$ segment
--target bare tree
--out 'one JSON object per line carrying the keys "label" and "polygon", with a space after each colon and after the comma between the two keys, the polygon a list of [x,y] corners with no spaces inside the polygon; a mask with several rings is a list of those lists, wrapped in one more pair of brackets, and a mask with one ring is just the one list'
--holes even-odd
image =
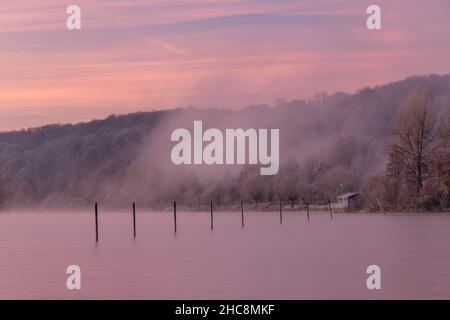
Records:
{"label": "bare tree", "polygon": [[443,180],[443,183],[446,187],[447,198],[441,202],[446,202],[447,207],[450,207],[450,108],[447,113],[447,117],[443,121],[440,129],[439,136],[439,144],[438,149],[436,153],[438,164],[437,163],[439,178]]}
{"label": "bare tree", "polygon": [[423,186],[424,177],[433,147],[435,132],[435,119],[430,109],[431,101],[429,94],[424,88],[418,88],[411,93],[405,102],[401,107],[398,114],[396,125],[394,132],[395,137],[389,148],[395,155],[401,159],[405,168],[405,172],[410,180],[414,185],[415,191],[418,196]]}
{"label": "bare tree", "polygon": [[442,124],[440,130],[440,137],[439,135],[440,141],[440,146],[444,153],[448,158],[450,162],[450,108],[447,114],[447,115]]}
{"label": "bare tree", "polygon": [[323,195],[323,199],[329,199],[334,201],[339,195],[341,193],[357,191],[357,185],[356,180],[351,171],[347,168],[340,166],[334,167],[327,171],[325,175],[321,177],[320,181],[320,185]]}
{"label": "bare tree", "polygon": [[382,175],[375,175],[367,178],[364,184],[361,189],[361,193],[365,199],[366,205],[368,209],[377,211],[386,209],[385,204],[389,204],[390,201],[389,186],[388,178]]}
{"label": "bare tree", "polygon": [[242,170],[238,179],[242,189],[242,198],[253,200],[256,206],[257,206],[259,202],[263,201],[266,195],[267,191],[267,187],[270,183],[270,177],[266,176],[261,176],[257,167],[253,166],[247,166]]}
{"label": "bare tree", "polygon": [[399,148],[395,147],[395,143],[393,144],[388,144],[386,148],[386,153],[388,158],[388,162],[386,166],[386,176],[389,181],[392,191],[391,198],[392,196],[392,205],[395,209],[399,209],[400,192],[402,185],[402,180],[404,171],[404,167],[402,155]]}
{"label": "bare tree", "polygon": [[290,201],[292,207],[294,206],[294,202],[297,200],[298,196],[297,187],[299,179],[300,171],[300,167],[298,163],[292,160],[288,164],[281,167],[279,173],[274,177],[273,182],[273,186],[274,192],[278,198],[277,199]]}

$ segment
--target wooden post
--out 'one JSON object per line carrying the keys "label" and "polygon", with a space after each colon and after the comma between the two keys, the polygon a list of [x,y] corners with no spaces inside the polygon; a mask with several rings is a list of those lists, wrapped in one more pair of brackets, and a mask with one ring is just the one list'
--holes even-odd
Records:
{"label": "wooden post", "polygon": [[96,242],[100,241],[99,240],[98,233],[98,205],[99,204],[95,203],[95,226],[96,238]]}
{"label": "wooden post", "polygon": [[331,202],[329,198],[328,201],[329,209],[331,220],[333,220],[333,214],[331,206]]}
{"label": "wooden post", "polygon": [[177,214],[176,201],[174,201],[174,233],[177,233],[177,216],[176,216]]}
{"label": "wooden post", "polygon": [[309,205],[309,203],[308,201],[306,205],[307,213],[308,223],[310,220]]}
{"label": "wooden post", "polygon": [[135,202],[133,202],[132,207],[133,223],[133,233],[135,239],[136,237],[136,207]]}
{"label": "wooden post", "polygon": [[241,200],[241,217],[242,229],[244,226],[244,207],[243,200]]}
{"label": "wooden post", "polygon": [[282,201],[280,198],[280,224],[284,223],[283,222],[283,210],[282,205]]}
{"label": "wooden post", "polygon": [[214,224],[213,211],[213,203],[211,200],[210,206],[211,222],[211,230],[215,229],[214,228]]}

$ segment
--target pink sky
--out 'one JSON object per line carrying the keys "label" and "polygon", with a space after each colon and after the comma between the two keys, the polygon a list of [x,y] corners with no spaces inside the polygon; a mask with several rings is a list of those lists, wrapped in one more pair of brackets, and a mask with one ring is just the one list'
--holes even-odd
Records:
{"label": "pink sky", "polygon": [[[112,114],[187,106],[237,108],[260,103],[273,104],[278,99],[308,98],[318,92],[353,91],[362,87],[398,80],[413,74],[450,73],[450,0],[394,0],[374,1],[352,0],[99,0],[51,1],[47,0],[2,1],[0,8],[0,130],[9,130],[51,123],[84,121]],[[367,6],[375,3],[382,7],[383,31],[368,31],[365,24]],[[66,6],[76,4],[82,8],[82,31],[66,31]]]}

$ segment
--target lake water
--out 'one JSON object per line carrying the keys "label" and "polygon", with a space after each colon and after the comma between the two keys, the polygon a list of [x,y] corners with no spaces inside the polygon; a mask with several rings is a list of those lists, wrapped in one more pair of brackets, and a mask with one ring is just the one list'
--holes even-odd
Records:
{"label": "lake water", "polygon": [[[240,213],[215,213],[215,230],[210,230],[209,213],[178,212],[178,233],[174,236],[172,213],[137,212],[137,238],[133,239],[131,214],[100,212],[99,219],[100,242],[95,244],[94,217],[92,213],[66,214],[0,214],[0,299],[97,299],[376,299],[450,299],[450,215],[441,214],[425,215],[399,215],[339,214],[331,221],[327,214],[313,213],[308,224],[305,213],[285,212],[282,226],[277,213],[245,213],[245,228],[241,228]],[[382,272],[382,290],[369,291],[366,286],[366,268],[370,265],[380,265]],[[80,265],[82,275],[82,290],[66,290],[66,268],[70,265]]]}

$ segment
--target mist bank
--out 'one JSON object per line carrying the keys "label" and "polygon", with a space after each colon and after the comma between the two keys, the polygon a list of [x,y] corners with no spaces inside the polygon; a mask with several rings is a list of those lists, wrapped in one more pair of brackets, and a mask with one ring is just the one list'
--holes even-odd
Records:
{"label": "mist bank", "polygon": [[[182,207],[195,209],[213,201],[219,206],[237,206],[242,198],[250,204],[267,203],[280,199],[293,202],[306,201],[319,204],[329,199],[334,202],[338,194],[349,192],[361,192],[368,199],[367,206],[377,211],[376,203],[389,201],[380,190],[380,179],[386,177],[386,169],[391,160],[385,148],[394,137],[402,107],[417,88],[423,88],[429,96],[429,111],[437,121],[433,132],[438,136],[448,114],[450,105],[450,75],[414,76],[404,80],[372,88],[364,88],[353,94],[339,92],[331,95],[319,94],[310,100],[278,101],[276,106],[252,106],[239,110],[205,109],[187,108],[153,112],[142,112],[118,116],[113,115],[103,120],[96,120],[88,123],[51,125],[19,131],[0,133],[0,204],[2,208],[74,208],[92,205],[96,201],[113,208],[127,207],[133,201],[146,208],[160,209],[169,207],[174,200]],[[192,128],[194,120],[201,120],[205,129],[212,128],[223,130],[230,128],[280,129],[280,169],[276,176],[260,176],[259,166],[223,165],[176,166],[171,162],[170,154],[174,144],[170,141],[171,133],[178,128]],[[432,172],[425,167],[421,189],[425,189]],[[445,200],[446,182],[441,180],[436,191]],[[396,205],[396,210],[409,209],[411,197]],[[432,208],[446,207],[447,203],[438,201]],[[403,184],[410,184],[405,170]],[[420,206],[415,193],[414,208]],[[414,194],[403,188],[401,193]],[[450,160],[444,153],[442,161]],[[374,196],[370,190],[378,190]]]}

